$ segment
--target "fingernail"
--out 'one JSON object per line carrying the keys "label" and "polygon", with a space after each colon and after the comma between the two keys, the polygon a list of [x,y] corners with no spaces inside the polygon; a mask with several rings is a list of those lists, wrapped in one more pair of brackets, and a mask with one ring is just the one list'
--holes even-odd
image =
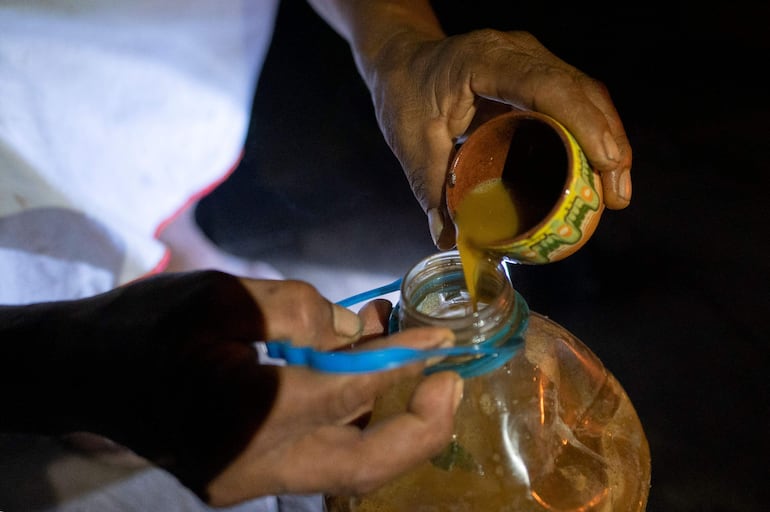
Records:
{"label": "fingernail", "polygon": [[456,382],[454,387],[453,406],[453,410],[456,412],[462,400],[464,392],[464,381],[462,378],[458,378]]}
{"label": "fingernail", "polygon": [[614,139],[614,138],[610,132],[605,132],[603,136],[603,143],[606,157],[610,160],[615,161],[619,161],[619,149]]}
{"label": "fingernail", "polygon": [[430,233],[433,241],[434,245],[438,247],[439,240],[443,230],[444,226],[443,217],[440,212],[438,208],[431,208],[427,213]]}
{"label": "fingernail", "polygon": [[361,319],[358,315],[344,307],[334,304],[333,307],[333,321],[335,333],[341,336],[350,337],[356,337],[361,334],[363,327]]}
{"label": "fingernail", "polygon": [[632,185],[630,177],[630,172],[626,170],[622,170],[618,182],[618,194],[623,200],[630,201],[632,193]]}

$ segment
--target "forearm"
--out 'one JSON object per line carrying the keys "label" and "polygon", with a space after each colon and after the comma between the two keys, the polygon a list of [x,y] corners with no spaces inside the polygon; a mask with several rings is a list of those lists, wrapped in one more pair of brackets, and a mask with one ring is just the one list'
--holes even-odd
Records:
{"label": "forearm", "polygon": [[78,430],[104,435],[169,470],[197,493],[240,451],[268,415],[278,388],[277,367],[259,364],[253,340],[262,339],[262,316],[257,304],[238,278],[215,271],[180,274],[162,274],[86,299],[19,306],[0,306],[0,432],[32,433],[56,436]]}
{"label": "forearm", "polygon": [[428,0],[308,0],[308,2],[323,19],[350,44],[358,69],[367,83],[371,85],[375,71],[383,50],[398,41],[442,39],[445,35],[431,5]]}
{"label": "forearm", "polygon": [[[92,298],[18,306],[0,306],[0,407],[4,408],[0,420],[0,430],[55,435],[81,430],[111,436],[119,432],[112,426],[127,424],[139,417],[146,419],[148,398],[152,391],[145,386],[149,367],[136,367],[140,358],[151,359],[141,347],[141,341],[125,334],[131,327],[128,317],[112,316],[109,310],[113,293]],[[148,425],[147,431],[155,427]]]}
{"label": "forearm", "polygon": [[73,364],[73,355],[79,352],[73,345],[64,350],[67,344],[63,339],[65,331],[71,333],[72,329],[63,329],[62,321],[68,316],[66,303],[52,303],[26,306],[0,306],[0,405],[3,411],[0,415],[0,431],[12,431],[54,434],[88,427],[79,421],[77,411],[68,404],[72,397],[76,396],[78,365],[83,363],[82,359]]}

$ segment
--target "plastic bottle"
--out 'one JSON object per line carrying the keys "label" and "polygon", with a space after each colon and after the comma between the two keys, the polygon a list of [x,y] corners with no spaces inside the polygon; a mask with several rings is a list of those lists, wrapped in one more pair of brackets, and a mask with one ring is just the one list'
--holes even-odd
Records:
{"label": "plastic bottle", "polygon": [[[457,336],[457,344],[473,343],[520,348],[511,356],[472,360],[446,360],[426,371],[456,370],[466,379],[464,397],[456,415],[455,434],[452,443],[433,460],[427,461],[371,494],[360,496],[329,496],[324,500],[327,512],[414,512],[593,511],[636,512],[645,510],[650,480],[650,456],[647,440],[633,405],[618,381],[586,346],[563,327],[538,313],[530,312],[524,299],[514,290],[505,264],[489,262],[483,267],[477,291],[479,304],[475,311],[466,288],[458,252],[452,251],[430,256],[411,269],[403,280],[400,300],[394,309],[391,330],[420,325],[440,325],[452,328]],[[404,409],[414,382],[406,382],[376,402],[371,422]]]}

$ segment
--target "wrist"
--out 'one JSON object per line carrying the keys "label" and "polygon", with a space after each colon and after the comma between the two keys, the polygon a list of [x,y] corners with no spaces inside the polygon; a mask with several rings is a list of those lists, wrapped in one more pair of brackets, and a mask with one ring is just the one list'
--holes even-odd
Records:
{"label": "wrist", "polygon": [[[354,2],[337,1],[326,2],[326,8],[315,6],[335,29],[348,41],[356,64],[367,85],[371,87],[375,76],[381,71],[409,59],[411,49],[420,42],[442,40],[445,34],[428,0],[367,0]],[[330,3],[335,5],[333,9],[329,8]]]}

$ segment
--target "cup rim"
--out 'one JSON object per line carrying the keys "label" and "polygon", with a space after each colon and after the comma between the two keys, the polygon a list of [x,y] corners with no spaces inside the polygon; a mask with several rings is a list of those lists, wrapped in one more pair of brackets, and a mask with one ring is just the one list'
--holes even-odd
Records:
{"label": "cup rim", "polygon": [[[578,151],[580,151],[564,126],[549,115],[534,111],[514,110],[494,117],[484,123],[467,137],[466,141],[458,148],[451,161],[450,174],[453,174],[467,152],[468,142],[475,143],[485,132],[497,127],[501,123],[519,122],[525,120],[540,122],[550,127],[562,143],[562,148],[566,155],[566,162],[565,177],[559,196],[545,216],[533,226],[513,237],[499,240],[489,248],[508,246],[529,238],[535,233],[551,222],[567,200],[576,191],[570,190],[570,185],[575,179],[576,175],[580,173],[580,167],[575,163],[579,156]],[[453,203],[450,207],[450,197],[455,196],[448,191],[451,186],[448,182],[446,186],[447,207],[450,217],[454,221]],[[490,179],[502,176],[503,167],[500,167],[500,176],[490,176]]]}

